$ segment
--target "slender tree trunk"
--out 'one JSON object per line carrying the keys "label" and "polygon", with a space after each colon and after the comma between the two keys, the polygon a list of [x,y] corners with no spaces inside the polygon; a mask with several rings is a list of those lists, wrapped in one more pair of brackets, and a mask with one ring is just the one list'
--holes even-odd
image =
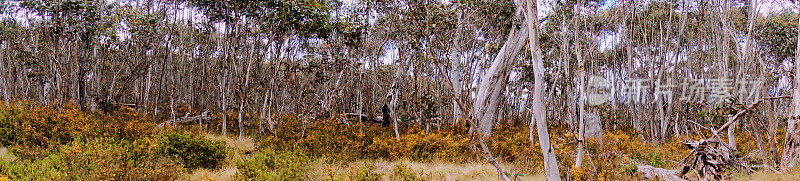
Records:
{"label": "slender tree trunk", "polygon": [[533,113],[532,120],[529,125],[529,129],[531,142],[533,143],[533,124],[536,124],[539,141],[544,160],[544,165],[546,177],[548,181],[560,181],[560,175],[554,151],[549,139],[544,101],[544,70],[543,59],[539,43],[539,30],[537,2],[533,0],[527,0],[526,17],[530,49],[532,56],[532,60],[534,72],[533,109],[531,109]]}
{"label": "slender tree trunk", "polygon": [[461,97],[462,93],[462,75],[460,66],[461,56],[461,38],[463,26],[463,19],[462,10],[459,10],[456,15],[458,19],[456,26],[457,27],[454,39],[453,40],[453,45],[449,52],[449,56],[451,65],[450,72],[450,78],[453,85],[453,111],[453,124],[458,124],[459,120],[463,118],[463,113],[456,103],[456,99]]}
{"label": "slender tree trunk", "polygon": [[272,76],[270,76],[270,80],[268,85],[265,90],[264,96],[264,100],[261,113],[259,127],[260,132],[263,133],[263,126],[262,122],[266,116],[267,124],[267,128],[269,131],[273,131],[274,125],[272,118],[272,111],[273,107],[272,104],[274,96],[274,90],[276,82],[277,73],[280,61],[279,59],[280,57],[279,51],[281,48],[284,41],[283,39],[280,39],[274,42],[278,44],[274,48],[272,60],[269,65],[272,65]]}
{"label": "slender tree trunk", "polygon": [[[723,33],[722,40],[722,45],[721,47],[723,52],[722,55],[723,60],[721,61],[724,69],[720,72],[724,73],[722,77],[724,81],[730,80],[730,74],[729,55],[731,52],[729,43],[731,38],[728,33]],[[722,32],[729,32],[729,28],[730,18],[728,11],[729,4],[726,0],[721,7],[722,11],[720,11],[722,26]],[[738,121],[736,121],[728,127],[727,133],[728,135],[728,144],[732,149],[737,149],[735,138],[735,131]],[[719,103],[722,104],[724,100],[718,100]]]}
{"label": "slender tree trunk", "polygon": [[584,155],[585,135],[585,118],[586,114],[585,109],[586,94],[585,83],[586,76],[585,61],[579,43],[577,46],[576,54],[577,56],[579,69],[578,86],[577,86],[579,93],[579,121],[578,130],[579,128],[578,141],[577,156],[576,158],[575,167],[581,168]]}
{"label": "slender tree trunk", "polygon": [[[785,141],[784,146],[784,150],[781,163],[781,170],[788,171],[792,169],[800,160],[800,125],[800,104],[800,38],[798,38],[797,47],[795,54],[793,65],[794,65],[793,74],[792,100],[791,105],[792,107],[791,116],[787,124]],[[800,33],[800,24],[798,24],[798,33]]]}
{"label": "slender tree trunk", "polygon": [[148,66],[146,78],[146,82],[144,94],[144,104],[146,105],[150,105],[150,100],[149,96],[150,90],[152,86],[152,80],[153,64],[148,65]]}
{"label": "slender tree trunk", "polygon": [[78,103],[81,108],[85,108],[86,104],[86,81],[87,71],[86,64],[88,63],[89,59],[92,35],[88,32],[83,34],[81,40],[83,43],[82,50],[83,54],[77,63],[78,72],[76,76],[77,80],[78,94]]}
{"label": "slender tree trunk", "polygon": [[[393,127],[394,132],[396,139],[400,140],[398,124],[399,114],[397,113],[398,95],[399,89],[396,82],[392,84],[392,86],[389,95],[388,94],[387,99],[389,106],[389,111],[391,116],[390,120],[392,121]],[[384,122],[388,119],[384,118]]]}
{"label": "slender tree trunk", "polygon": [[[402,63],[399,63],[400,68],[395,72],[395,78],[386,97],[386,100],[385,104],[388,104],[388,107],[392,123],[394,130],[395,137],[399,140],[400,138],[398,125],[399,115],[397,111],[397,107],[399,102],[399,97],[400,89],[399,85],[401,82],[406,71],[406,66],[408,68],[410,60],[406,60]],[[388,119],[384,118],[384,122]],[[405,57],[400,57],[401,60]]]}
{"label": "slender tree trunk", "polygon": [[238,139],[240,139],[241,140],[244,136],[244,132],[243,117],[242,113],[244,112],[244,108],[246,101],[247,97],[247,93],[249,82],[250,72],[253,60],[252,58],[248,57],[248,63],[245,71],[244,84],[241,91],[242,95],[240,97],[240,101],[238,115],[238,122],[239,132]]}
{"label": "slender tree trunk", "polygon": [[227,96],[226,98],[227,90],[227,71],[222,71],[221,73],[222,75],[220,83],[220,93],[222,94],[221,98],[222,116],[222,135],[225,136],[227,135]]}
{"label": "slender tree trunk", "polygon": [[769,160],[769,155],[766,151],[766,146],[763,141],[763,129],[761,128],[764,128],[763,120],[761,119],[763,115],[756,115],[750,119],[749,123],[750,123],[748,127],[752,135],[754,135],[760,154],[761,159],[764,165],[768,165],[770,161]]}
{"label": "slender tree trunk", "polygon": [[8,89],[7,85],[7,81],[6,74],[11,71],[9,71],[10,68],[5,65],[6,59],[6,50],[8,50],[4,47],[0,47],[4,49],[0,50],[0,84],[2,91],[3,96],[4,106],[9,106],[9,98],[10,98]]}

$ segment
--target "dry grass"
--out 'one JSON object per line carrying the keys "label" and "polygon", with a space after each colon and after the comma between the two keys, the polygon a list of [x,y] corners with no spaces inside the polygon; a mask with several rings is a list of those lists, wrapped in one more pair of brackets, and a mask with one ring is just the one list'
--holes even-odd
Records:
{"label": "dry grass", "polygon": [[0,161],[8,162],[10,161],[14,161],[18,159],[17,157],[6,148],[5,147],[1,147],[3,148],[0,148]]}
{"label": "dry grass", "polygon": [[[457,163],[437,161],[424,162],[405,160],[363,160],[350,162],[335,160],[327,158],[318,158],[309,163],[310,167],[308,176],[319,180],[333,179],[338,180],[350,180],[350,176],[368,167],[372,168],[371,172],[381,175],[380,180],[392,180],[393,170],[397,165],[401,164],[405,165],[409,172],[425,180],[498,180],[499,176],[494,167],[488,163],[476,162]],[[247,137],[240,139],[213,134],[209,134],[204,137],[214,140],[222,142],[231,150],[219,169],[196,169],[185,177],[189,180],[212,180],[217,181],[232,180],[237,171],[235,167],[235,160],[247,157],[247,155],[256,151],[257,147],[251,138]],[[524,176],[517,180],[544,180],[544,176],[524,173]],[[3,149],[0,149],[0,158],[4,158]]]}
{"label": "dry grass", "polygon": [[[17,160],[17,157],[12,154],[7,148],[3,147],[1,148],[0,149],[0,161],[5,162],[9,162]],[[10,181],[10,179],[6,176],[2,174],[0,174],[0,181]]]}
{"label": "dry grass", "polygon": [[194,181],[229,181],[234,180],[234,176],[237,171],[235,166],[232,167],[228,166],[218,169],[214,170],[210,170],[201,168],[194,171],[189,175],[188,174],[188,179]]}
{"label": "dry grass", "polygon": [[253,142],[252,138],[248,137],[244,137],[241,139],[225,136],[213,134],[208,134],[204,136],[207,137],[206,138],[224,143],[224,145],[230,149],[225,159],[222,164],[222,167],[235,167],[236,160],[245,158],[245,156],[255,152],[257,148],[256,144]]}
{"label": "dry grass", "polygon": [[256,149],[256,145],[250,137],[244,137],[241,139],[233,138],[226,136],[219,135],[213,134],[208,134],[204,137],[206,137],[212,140],[223,142],[226,146],[230,148],[234,151],[239,152],[238,154],[247,154],[255,151]]}
{"label": "dry grass", "polygon": [[733,176],[732,180],[748,180],[771,181],[791,181],[800,180],[800,169],[795,169],[794,171],[786,173],[778,173],[774,171],[770,170],[761,170],[754,173],[748,175],[738,176]]}
{"label": "dry grass", "polygon": [[[374,166],[373,172],[382,175],[381,180],[392,180],[393,170],[397,165],[402,164],[406,166],[409,172],[417,176],[423,180],[442,180],[446,181],[457,180],[496,180],[500,179],[498,174],[493,166],[487,163],[475,162],[460,163],[442,162],[438,161],[424,162],[405,160],[398,160],[394,161],[386,160],[364,160],[346,163],[347,162],[339,162],[322,158],[324,159],[315,159],[311,164],[311,176],[321,180],[330,179],[335,179],[348,180],[346,176],[368,165]],[[522,177],[517,180],[544,180],[544,176],[525,173]]]}

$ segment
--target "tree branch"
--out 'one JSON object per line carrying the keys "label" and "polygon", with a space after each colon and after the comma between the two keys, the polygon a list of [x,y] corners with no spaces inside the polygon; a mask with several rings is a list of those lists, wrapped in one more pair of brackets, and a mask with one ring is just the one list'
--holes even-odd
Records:
{"label": "tree branch", "polygon": [[748,112],[756,107],[762,102],[765,100],[770,100],[788,98],[792,98],[792,96],[781,96],[777,97],[771,97],[759,99],[759,100],[751,104],[744,109],[739,111],[738,113],[730,117],[728,117],[728,121],[723,125],[719,128],[713,132],[716,136],[718,134],[729,126],[737,120]]}

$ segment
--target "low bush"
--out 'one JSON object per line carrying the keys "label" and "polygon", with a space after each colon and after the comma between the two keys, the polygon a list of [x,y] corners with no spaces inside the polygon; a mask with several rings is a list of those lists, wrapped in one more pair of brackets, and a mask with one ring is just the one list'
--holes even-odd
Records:
{"label": "low bush", "polygon": [[43,159],[0,160],[0,173],[7,176],[13,180],[175,180],[181,177],[184,170],[179,163],[173,161],[154,152],[156,143],[147,138],[133,141],[109,139],[95,139],[88,141],[74,141],[61,147]]}
{"label": "low bush", "polygon": [[[24,102],[9,106],[0,106],[0,142],[3,146],[18,145],[28,148],[45,149],[68,143],[80,138],[95,138],[100,137],[127,140],[135,140],[155,133],[155,125],[140,115],[130,110],[119,110],[109,113],[81,111],[78,107],[72,104],[68,104],[60,108],[45,106],[30,105]],[[40,158],[45,155],[34,155]]]}
{"label": "low bush", "polygon": [[19,114],[17,110],[0,108],[0,146],[8,146],[13,144],[17,144],[19,142],[17,130],[12,122],[19,120]]}
{"label": "low bush", "polygon": [[392,171],[392,180],[405,181],[417,181],[428,180],[421,177],[417,176],[422,174],[420,174],[415,172],[406,165],[402,163],[393,166]]}
{"label": "low bush", "polygon": [[381,179],[383,175],[383,174],[376,172],[377,167],[373,164],[366,164],[362,167],[357,167],[349,172],[348,175],[348,180],[359,181],[377,181]]}
{"label": "low bush", "polygon": [[350,159],[373,158],[388,158],[392,159],[405,158],[410,158],[415,160],[438,159],[462,161],[465,152],[469,152],[467,136],[458,136],[459,133],[467,132],[465,127],[442,126],[442,131],[427,133],[423,130],[415,127],[402,127],[400,139],[395,138],[390,127],[381,127],[377,125],[366,125],[354,122],[350,125],[342,124],[340,117],[321,118],[305,120],[292,115],[280,116],[275,134],[267,136],[261,139],[260,144],[283,150],[302,150],[315,157],[328,157]]}
{"label": "low bush", "polygon": [[302,152],[297,152],[287,151],[283,152],[270,149],[265,149],[247,159],[238,160],[236,164],[238,171],[235,177],[239,180],[301,180],[306,179],[305,174],[308,172],[309,168],[307,164],[310,159]]}
{"label": "low bush", "polygon": [[161,139],[160,150],[169,157],[178,158],[188,169],[205,168],[217,168],[224,159],[227,152],[226,147],[220,142],[211,140],[201,136],[188,134],[177,132],[170,132],[160,135]]}

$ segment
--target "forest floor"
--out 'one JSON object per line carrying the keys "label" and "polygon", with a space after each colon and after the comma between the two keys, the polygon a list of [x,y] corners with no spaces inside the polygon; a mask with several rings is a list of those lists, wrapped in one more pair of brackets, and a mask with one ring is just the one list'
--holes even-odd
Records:
{"label": "forest floor", "polygon": [[[130,109],[109,113],[91,112],[68,106],[59,109],[21,104],[0,107],[0,181],[10,180],[499,180],[499,173],[478,154],[466,127],[457,125],[425,129],[408,122],[401,124],[399,137],[395,137],[391,128],[370,124],[342,124],[342,118],[335,115],[316,117],[288,114],[274,116],[277,123],[274,130],[264,133],[256,133],[258,122],[245,122],[249,129],[241,139],[237,138],[238,126],[234,114],[228,115],[227,135],[221,135],[219,119],[201,125],[187,123],[158,127],[152,116],[138,114]],[[639,180],[644,178],[636,170],[637,165],[646,165],[675,170],[679,162],[691,152],[680,141],[700,139],[710,133],[702,133],[660,142],[646,141],[640,134],[615,126],[605,129],[601,140],[595,138],[587,140],[585,167],[575,168],[576,137],[566,125],[551,125],[550,135],[556,154],[561,175],[564,180]],[[530,141],[527,125],[518,122],[499,124],[485,142],[507,174],[520,180],[542,180],[542,159],[538,143]],[[722,172],[725,180],[800,180],[800,172],[777,173],[768,169],[756,169],[753,173],[729,167]],[[736,139],[739,156],[750,165],[763,165],[757,144],[750,132],[742,129]],[[771,141],[782,143],[783,132],[779,130]],[[774,152],[781,153],[782,146],[778,145]],[[690,171],[687,178],[697,178]]]}
{"label": "forest floor", "polygon": [[[378,180],[398,180],[397,174],[405,174],[403,180],[498,180],[499,176],[496,170],[491,164],[484,162],[468,162],[462,163],[435,161],[417,161],[406,159],[395,160],[379,159],[365,159],[350,161],[327,158],[313,158],[308,162],[309,170],[304,176],[311,180],[354,180],[353,173],[366,169],[375,176]],[[235,180],[235,176],[237,169],[233,160],[246,157],[246,153],[254,151],[256,147],[251,138],[247,137],[241,140],[225,136],[215,135],[207,135],[206,137],[223,142],[229,147],[235,150],[236,155],[230,155],[219,169],[207,169],[201,168],[190,172],[186,177],[189,180]],[[518,176],[518,180],[544,180],[544,177],[540,174]],[[401,171],[398,168],[406,169]]]}

